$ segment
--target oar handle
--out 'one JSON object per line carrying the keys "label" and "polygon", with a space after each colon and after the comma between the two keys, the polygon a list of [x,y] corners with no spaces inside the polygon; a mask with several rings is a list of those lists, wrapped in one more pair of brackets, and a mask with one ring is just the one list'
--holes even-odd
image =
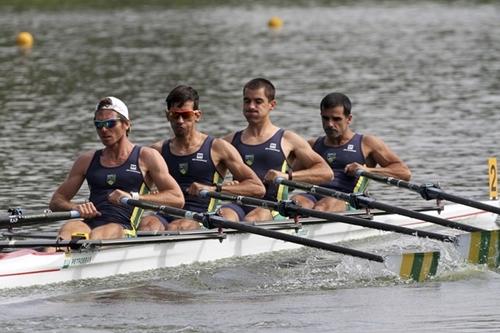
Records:
{"label": "oar handle", "polygon": [[80,217],[80,213],[75,210],[70,211],[60,212],[54,212],[48,211],[38,214],[24,215],[18,210],[19,214],[13,214],[6,217],[0,217],[0,227],[11,227],[18,224],[26,225],[30,225],[37,224],[42,222],[46,222],[71,219]]}

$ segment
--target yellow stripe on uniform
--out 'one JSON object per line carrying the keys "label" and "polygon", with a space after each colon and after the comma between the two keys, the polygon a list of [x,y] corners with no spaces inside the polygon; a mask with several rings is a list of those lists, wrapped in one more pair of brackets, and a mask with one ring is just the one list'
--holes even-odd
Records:
{"label": "yellow stripe on uniform", "polygon": [[369,179],[363,176],[360,176],[357,181],[355,186],[353,190],[353,193],[363,193],[366,189],[368,187],[368,183]]}
{"label": "yellow stripe on uniform", "polygon": [[[277,198],[275,198],[279,201],[288,199],[288,187],[280,184],[279,186],[278,184]],[[283,173],[286,173],[288,169],[288,164],[286,160],[285,160],[282,165],[282,167],[280,171]]]}
{"label": "yellow stripe on uniform", "polygon": [[[130,219],[132,228],[132,230],[126,230],[125,229],[124,234],[129,237],[135,237],[136,235],[136,231],[140,223],[144,210],[144,209],[137,207],[135,207],[132,212]],[[140,195],[149,193],[149,187],[144,183],[142,183],[141,188],[140,186],[139,193]]]}
{"label": "yellow stripe on uniform", "polygon": [[[286,186],[279,184],[281,185],[278,185],[277,197],[276,198],[278,201],[283,200],[287,200],[288,198],[288,186]],[[272,210],[271,213],[273,220],[275,219],[280,220],[285,218],[286,217],[280,215],[278,211]],[[289,166],[286,160],[285,160],[282,165],[281,172],[285,173],[289,170]]]}
{"label": "yellow stripe on uniform", "polygon": [[[216,210],[218,203],[219,205],[219,200],[215,199],[216,198],[211,198],[208,205],[207,212],[213,212]],[[222,183],[222,179],[221,175],[217,172],[215,172],[213,176],[213,180],[212,183],[214,184],[218,184]]]}

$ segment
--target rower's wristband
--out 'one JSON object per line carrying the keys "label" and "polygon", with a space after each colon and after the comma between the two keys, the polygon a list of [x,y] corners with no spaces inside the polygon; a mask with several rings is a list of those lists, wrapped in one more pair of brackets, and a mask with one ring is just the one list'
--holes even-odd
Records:
{"label": "rower's wristband", "polygon": [[216,192],[222,192],[222,185],[220,184],[215,184],[216,190]]}
{"label": "rower's wristband", "polygon": [[130,192],[131,198],[134,200],[139,200],[139,193],[137,192]]}

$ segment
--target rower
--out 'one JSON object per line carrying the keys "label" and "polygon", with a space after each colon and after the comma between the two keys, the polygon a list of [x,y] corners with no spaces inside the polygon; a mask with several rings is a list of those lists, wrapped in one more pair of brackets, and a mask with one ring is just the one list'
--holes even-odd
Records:
{"label": "rower", "polygon": [[[286,199],[287,194],[283,186],[277,186],[272,182],[277,176],[317,184],[328,182],[332,179],[333,173],[326,163],[318,154],[314,152],[305,140],[297,134],[291,131],[279,128],[272,123],[270,116],[277,104],[275,97],[275,87],[269,80],[262,78],[256,78],[246,83],[243,89],[243,113],[249,125],[243,130],[228,135],[224,138],[234,145],[247,165],[251,167],[266,185],[265,200],[279,200]],[[226,211],[233,210],[233,214],[237,214],[239,220],[254,221],[260,221],[271,220],[280,216],[278,212],[263,208],[245,207],[234,204],[227,204],[220,209]],[[290,167],[294,162],[298,166],[293,168],[293,176]]]}
{"label": "rower", "polygon": [[[120,198],[125,196],[135,199],[140,199],[181,208],[184,202],[180,188],[169,173],[166,163],[157,151],[148,147],[141,147],[133,144],[128,137],[131,127],[131,123],[127,106],[119,99],[115,97],[106,97],[99,101],[94,111],[94,125],[104,148],[85,152],[76,159],[66,179],[57,189],[51,199],[49,206],[52,211],[66,211],[75,210],[79,212],[81,218],[68,221],[59,231],[59,238],[67,240],[71,239],[73,235],[90,235],[90,239],[111,239],[134,235],[142,213],[142,209],[132,208],[120,203]],[[88,201],[83,204],[71,201],[80,189],[85,180],[90,188],[90,196]],[[153,186],[157,189],[153,194],[148,192]]]}
{"label": "rower", "polygon": [[[332,181],[322,184],[321,186],[347,193],[364,192],[367,185],[367,178],[356,176],[356,171],[362,170],[376,174],[408,180],[411,178],[411,172],[405,163],[386,145],[382,139],[372,135],[363,135],[355,132],[349,127],[352,121],[351,102],[347,96],[341,93],[335,92],[325,95],[320,104],[320,112],[325,135],[308,140],[313,150],[320,154],[332,169],[335,176]],[[305,193],[300,193],[291,198],[303,207],[323,211],[344,211],[350,207],[344,201],[328,196],[324,197],[320,195]]]}
{"label": "rower", "polygon": [[[199,107],[199,96],[197,91],[190,86],[180,85],[173,89],[166,98],[167,107],[165,113],[174,134],[172,138],[156,142],[152,147],[162,154],[172,175],[180,186],[185,196],[185,209],[201,213],[212,212],[217,208],[216,200],[198,197],[201,190],[216,191],[216,190],[236,194],[260,197],[264,195],[265,188],[257,176],[243,161],[234,147],[224,140],[213,137],[199,131],[196,126],[203,114]],[[177,218],[161,213],[145,216],[140,225],[140,230],[149,231],[178,230],[191,230],[200,228],[200,224],[192,219]],[[223,182],[228,171],[233,175],[231,180]],[[233,218],[220,213],[224,217]]]}

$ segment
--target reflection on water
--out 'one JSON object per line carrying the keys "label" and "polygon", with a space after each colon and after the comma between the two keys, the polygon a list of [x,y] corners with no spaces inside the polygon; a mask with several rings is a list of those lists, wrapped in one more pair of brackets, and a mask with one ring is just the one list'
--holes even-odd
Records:
{"label": "reflection on water", "polygon": [[[57,10],[0,11],[0,207],[20,206],[35,210],[45,208],[53,190],[62,181],[79,151],[100,147],[91,122],[93,106],[100,97],[114,94],[127,102],[133,122],[132,139],[138,144],[148,144],[171,135],[163,115],[164,99],[168,91],[180,83],[193,85],[200,93],[203,116],[199,129],[218,136],[245,126],[241,111],[241,88],[251,77],[264,76],[276,83],[278,106],[273,115],[274,122],[307,137],[322,134],[317,104],[326,93],[342,90],[353,99],[354,130],[380,136],[409,164],[416,182],[435,181],[451,192],[478,199],[486,197],[487,179],[486,158],[498,155],[500,32],[496,3],[474,4],[420,2],[412,4],[393,2],[380,3],[296,2],[290,6],[250,5],[212,5],[208,7],[125,7],[105,10],[61,8]],[[462,264],[446,246],[414,239],[397,237],[351,245],[372,250],[394,246],[438,246],[445,259],[436,280],[420,285],[408,284],[390,276],[371,275],[364,263],[311,249],[276,255],[234,259],[220,263],[202,264],[97,280],[2,292],[0,299],[0,319],[6,332],[65,331],[70,325],[76,332],[255,331],[327,331],[360,332],[460,330],[471,332],[500,329],[493,290],[500,288],[498,272]],[[416,194],[372,183],[371,192],[376,198],[404,204],[420,199]],[[31,52],[21,55],[12,44],[17,31],[32,31],[36,43]],[[286,22],[280,31],[268,30],[267,19],[277,14]]]}

